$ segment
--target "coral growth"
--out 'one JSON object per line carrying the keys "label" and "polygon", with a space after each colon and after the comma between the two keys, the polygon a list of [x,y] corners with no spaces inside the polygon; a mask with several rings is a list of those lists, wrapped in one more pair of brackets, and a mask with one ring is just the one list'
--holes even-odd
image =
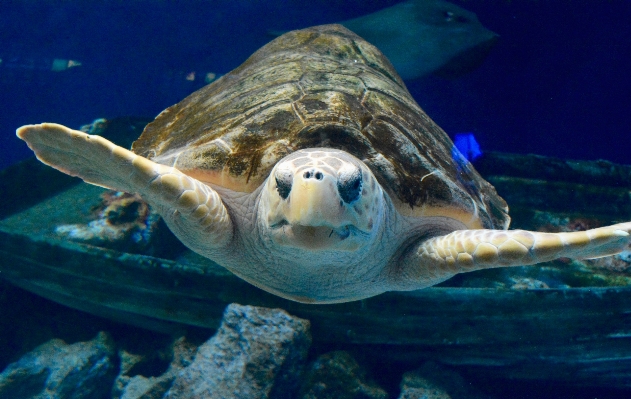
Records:
{"label": "coral growth", "polygon": [[158,227],[159,216],[136,194],[112,191],[107,191],[101,195],[102,202],[92,209],[94,219],[87,224],[77,224],[63,225],[56,227],[55,232],[71,240],[122,251],[139,253],[148,251]]}

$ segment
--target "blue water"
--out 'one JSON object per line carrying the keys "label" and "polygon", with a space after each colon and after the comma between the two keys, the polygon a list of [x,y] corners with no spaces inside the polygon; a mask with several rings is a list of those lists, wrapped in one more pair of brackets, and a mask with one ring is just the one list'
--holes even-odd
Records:
{"label": "blue water", "polygon": [[[11,59],[43,65],[56,57],[82,61],[81,67],[58,73],[35,69],[9,70],[0,66],[0,168],[31,155],[25,145],[14,137],[15,128],[27,123],[54,121],[76,128],[98,117],[108,118],[125,115],[153,116],[204,84],[198,81],[190,82],[182,78],[190,71],[225,73],[237,66],[250,54],[271,39],[267,30],[284,30],[344,20],[366,14],[396,3],[392,1],[338,0],[314,0],[307,2],[222,0],[216,1],[53,2],[1,2],[0,7],[0,55],[5,61]],[[472,73],[455,80],[428,77],[406,83],[419,104],[451,135],[464,131],[474,132],[483,149],[587,159],[602,158],[622,163],[631,163],[628,143],[631,138],[631,76],[627,71],[631,62],[631,36],[628,31],[631,2],[562,1],[546,2],[524,1],[454,1],[476,13],[483,25],[499,34],[501,39],[483,65]]]}

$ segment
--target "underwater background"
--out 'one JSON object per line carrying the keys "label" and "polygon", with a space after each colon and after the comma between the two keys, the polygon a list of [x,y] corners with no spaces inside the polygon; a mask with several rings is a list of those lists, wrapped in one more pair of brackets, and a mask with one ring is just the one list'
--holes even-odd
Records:
{"label": "underwater background", "polygon": [[[270,31],[281,31],[346,20],[374,12],[398,2],[385,0],[252,1],[248,0],[185,1],[45,1],[25,0],[0,2],[0,168],[31,155],[25,145],[14,137],[14,130],[23,124],[53,121],[76,128],[95,119],[128,115],[152,117],[205,84],[200,76],[207,73],[223,74],[235,68],[257,49],[273,38]],[[433,75],[405,82],[416,101],[450,136],[460,132],[474,132],[483,149],[522,153],[533,153],[580,159],[605,159],[621,163],[629,163],[629,148],[626,140],[631,137],[631,73],[631,39],[628,22],[631,11],[631,3],[621,0],[601,1],[530,1],[453,1],[477,15],[482,25],[499,35],[499,40],[479,68],[456,79],[444,79]],[[50,71],[53,59],[78,60],[82,65],[59,72]],[[195,70],[198,78],[190,82],[186,76]]]}
{"label": "underwater background", "polygon": [[[485,275],[453,278],[435,290],[380,296],[364,301],[327,307],[295,304],[264,293],[217,267],[211,283],[189,272],[202,261],[176,244],[139,198],[71,182],[55,170],[26,165],[0,174],[0,195],[12,192],[0,204],[0,274],[19,275],[8,262],[33,262],[33,271],[58,263],[82,269],[106,279],[109,273],[142,292],[146,285],[169,286],[171,275],[147,275],[152,259],[158,259],[157,267],[175,273],[186,297],[169,309],[185,318],[204,308],[196,295],[204,288],[216,295],[208,301],[213,313],[197,325],[183,327],[133,314],[124,324],[44,300],[0,279],[0,349],[0,380],[16,382],[25,369],[34,377],[17,387],[0,383],[0,399],[33,397],[42,384],[42,369],[53,370],[45,388],[56,385],[60,397],[159,398],[183,370],[194,371],[196,351],[221,364],[236,339],[255,352],[269,350],[277,363],[250,367],[254,376],[271,375],[287,389],[236,397],[363,398],[631,398],[631,253],[584,263],[563,259],[540,268],[497,269]],[[602,159],[622,165],[631,165],[631,39],[629,24],[631,1],[456,0],[450,2],[476,14],[482,26],[498,35],[491,48],[482,52],[476,65],[456,75],[436,71],[404,80],[411,94],[432,119],[450,135],[463,154],[472,158],[480,151],[488,156],[474,165],[509,203],[515,227],[544,231],[574,231],[630,219],[631,167],[609,163],[565,161]],[[24,142],[15,137],[15,129],[25,124],[54,121],[76,129],[101,117],[139,128],[163,110],[244,62],[252,53],[284,31],[361,17],[401,2],[377,0],[256,1],[252,0],[180,1],[23,1],[0,1],[0,171],[33,155]],[[77,244],[59,232],[80,230],[92,218],[110,221],[116,217],[161,230],[153,242],[125,239]],[[451,18],[436,1],[427,1],[440,18]],[[189,374],[191,386],[204,385],[203,376]],[[180,386],[171,397],[195,397]],[[75,366],[84,380],[73,379],[68,364]],[[63,246],[50,240],[53,225]],[[547,157],[518,156],[533,152]]]}

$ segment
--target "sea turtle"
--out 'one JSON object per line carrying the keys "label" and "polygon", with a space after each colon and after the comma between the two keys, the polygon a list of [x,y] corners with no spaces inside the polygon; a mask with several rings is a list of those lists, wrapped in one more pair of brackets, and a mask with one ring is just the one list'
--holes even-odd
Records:
{"label": "sea turtle", "polygon": [[356,300],[395,290],[413,290],[437,284],[458,273],[487,268],[533,264],[561,257],[593,258],[621,252],[630,242],[631,222],[580,232],[558,234],[510,230],[506,203],[456,150],[447,135],[420,109],[387,59],[373,46],[340,25],[326,25],[283,34],[253,54],[243,65],[156,116],[129,151],[101,138],[51,123],[23,126],[16,132],[44,163],[93,184],[122,191],[138,193],[160,212],[170,229],[190,249],[217,262],[254,285],[285,298],[308,303],[330,303]]}

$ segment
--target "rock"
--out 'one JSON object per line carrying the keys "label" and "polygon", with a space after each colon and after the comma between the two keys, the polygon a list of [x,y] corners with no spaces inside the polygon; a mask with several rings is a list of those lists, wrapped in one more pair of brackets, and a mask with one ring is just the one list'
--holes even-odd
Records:
{"label": "rock", "polygon": [[398,399],[482,399],[488,397],[483,395],[473,388],[457,373],[432,362],[428,362],[418,369],[404,374],[401,384],[401,392]]}
{"label": "rock", "polygon": [[388,393],[367,379],[365,372],[347,351],[335,351],[319,356],[308,371],[299,396],[304,399],[388,399]]}
{"label": "rock", "polygon": [[82,125],[79,130],[92,135],[98,135],[107,134],[107,129],[109,122],[106,118],[98,118],[91,122],[90,124]]}
{"label": "rock", "polygon": [[161,351],[149,351],[144,354],[133,354],[123,350],[119,351],[121,362],[120,372],[115,383],[112,397],[123,399],[161,399],[171,386],[177,375],[183,368],[189,366],[194,358],[198,347],[184,337],[180,337],[173,342],[167,350],[170,363],[166,371],[158,376],[149,375],[145,370],[151,370],[159,367],[163,360]]}
{"label": "rock", "polygon": [[109,397],[111,383],[114,379],[116,367],[112,360],[115,353],[113,341],[107,333],[100,332],[93,340],[69,345],[59,339],[53,339],[29,352],[16,362],[9,365],[0,375],[0,397],[13,399],[28,398],[42,399],[47,398],[63,399],[70,398],[74,399],[85,398],[93,399]]}
{"label": "rock", "polygon": [[291,398],[295,392],[300,374],[311,340],[309,329],[309,321],[293,317],[282,310],[232,304],[225,309],[222,322],[215,336],[200,346],[192,363],[178,374],[172,386],[164,397],[173,399],[232,398]]}

